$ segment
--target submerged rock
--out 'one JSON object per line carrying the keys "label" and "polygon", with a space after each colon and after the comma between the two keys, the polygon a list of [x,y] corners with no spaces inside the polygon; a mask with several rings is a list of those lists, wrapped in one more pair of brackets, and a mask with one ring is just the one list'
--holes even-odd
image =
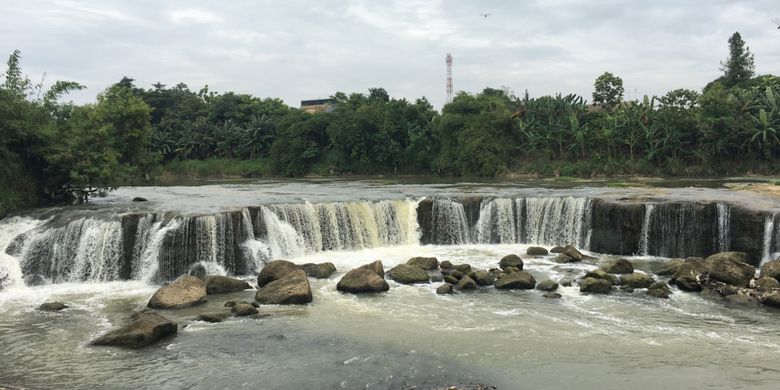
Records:
{"label": "submerged rock", "polygon": [[757,306],[759,302],[757,298],[751,295],[743,294],[732,294],[724,297],[724,302],[730,305],[735,306]]}
{"label": "submerged rock", "polygon": [[337,270],[334,264],[330,262],[320,263],[321,264],[310,263],[304,264],[300,266],[308,276],[313,278],[320,279],[324,279],[328,278],[337,272]]}
{"label": "submerged rock", "polygon": [[134,197],[132,200],[132,202],[146,202],[149,200],[143,197]]}
{"label": "submerged rock", "polygon": [[163,338],[177,333],[178,328],[176,323],[156,313],[144,313],[124,327],[110,332],[100,337],[92,342],[93,345],[104,346],[118,346],[132,348],[139,348],[154,343]]}
{"label": "submerged rock", "polygon": [[536,285],[536,289],[542,291],[554,291],[558,289],[559,285],[554,281],[547,279],[540,282]]}
{"label": "submerged rock", "polygon": [[257,314],[260,312],[253,305],[244,303],[239,303],[230,308],[233,315],[238,317],[243,316],[248,316]]}
{"label": "submerged rock", "polygon": [[337,284],[337,290],[340,291],[350,293],[360,293],[383,292],[389,290],[389,286],[385,279],[371,269],[363,267],[354,269],[346,273]]}
{"label": "submerged rock", "polygon": [[724,252],[710,256],[706,260],[709,264],[709,277],[713,279],[740,287],[748,287],[755,274],[755,268],[751,265],[743,261],[748,258],[748,254],[741,252]]}
{"label": "submerged rock", "polygon": [[196,277],[187,275],[181,277],[169,285],[162,287],[155,292],[148,302],[147,306],[151,308],[170,309],[180,308],[192,306],[204,303],[207,301],[206,297],[207,293],[204,281]]}
{"label": "submerged rock", "polygon": [[205,282],[207,294],[218,294],[236,292],[253,288],[249,283],[241,280],[225,276],[214,275],[206,277]]}
{"label": "submerged rock", "polygon": [[384,278],[385,274],[384,268],[382,262],[379,260],[377,260],[371,263],[367,264],[366,264],[358,268],[363,268],[368,269],[374,272],[382,278]]}
{"label": "submerged rock", "polygon": [[250,302],[244,301],[230,300],[232,301],[227,301],[224,305],[224,307],[228,307],[232,308],[234,306],[238,304],[248,304],[253,306],[257,308],[259,305],[256,301]]}
{"label": "submerged rock", "polygon": [[561,294],[560,294],[556,292],[545,292],[547,293],[543,294],[543,297],[549,299],[557,299],[561,298]]}
{"label": "submerged rock", "polygon": [[590,277],[586,277],[579,282],[580,288],[580,292],[586,293],[603,294],[608,294],[612,289],[612,284],[608,280],[602,279],[598,279]]}
{"label": "submerged rock", "polygon": [[388,271],[389,278],[401,284],[405,284],[428,283],[430,280],[426,270],[416,265],[400,264]]}
{"label": "submerged rock", "polygon": [[70,307],[69,306],[62,302],[54,301],[52,302],[46,302],[40,305],[37,309],[41,311],[60,311]]}
{"label": "submerged rock", "polygon": [[258,287],[262,288],[266,285],[276,280],[278,280],[296,271],[301,270],[301,267],[289,261],[283,260],[276,260],[268,263],[259,273],[257,279]]}
{"label": "submerged rock", "polygon": [[418,266],[426,270],[434,270],[439,269],[439,263],[437,257],[415,257],[408,260],[406,264],[411,265]]}
{"label": "submerged rock", "polygon": [[298,269],[288,273],[283,277],[266,284],[258,290],[255,296],[255,300],[261,304],[281,304],[285,305],[294,304],[306,304],[312,302],[312,294],[307,275],[303,270]]}
{"label": "submerged rock", "polygon": [[454,288],[459,291],[470,290],[477,289],[477,284],[473,279],[468,276],[463,276]]}
{"label": "submerged rock", "polygon": [[630,274],[634,272],[634,268],[631,262],[623,258],[612,260],[606,264],[600,267],[604,271],[611,274]]}
{"label": "submerged rock", "polygon": [[536,281],[532,275],[525,271],[513,272],[515,273],[501,275],[495,282],[495,289],[533,289],[536,285]]}
{"label": "submerged rock", "polygon": [[548,250],[545,248],[537,246],[531,246],[527,248],[526,253],[527,255],[532,256],[543,256],[548,255]]}
{"label": "submerged rock", "polygon": [[221,322],[228,317],[228,313],[224,312],[215,312],[213,313],[203,313],[197,316],[195,320],[204,322],[215,323]]}
{"label": "submerged rock", "polygon": [[448,283],[445,283],[440,286],[436,289],[436,293],[440,295],[451,294],[452,294],[453,290],[453,285]]}
{"label": "submerged rock", "polygon": [[200,263],[196,263],[191,266],[189,270],[188,274],[204,281],[207,275],[207,271],[204,265]]}
{"label": "submerged rock", "polygon": [[621,275],[619,279],[620,285],[633,289],[642,288],[647,288],[651,286],[655,281],[652,276],[642,273],[636,272],[634,273]]}
{"label": "submerged rock", "polygon": [[647,291],[647,295],[658,298],[667,299],[673,294],[670,288],[667,283],[661,282],[657,282],[649,286]]}
{"label": "submerged rock", "polygon": [[505,256],[501,259],[499,263],[499,267],[503,270],[505,270],[509,267],[514,267],[518,269],[518,270],[522,270],[524,265],[522,259],[518,256],[514,254],[509,255]]}

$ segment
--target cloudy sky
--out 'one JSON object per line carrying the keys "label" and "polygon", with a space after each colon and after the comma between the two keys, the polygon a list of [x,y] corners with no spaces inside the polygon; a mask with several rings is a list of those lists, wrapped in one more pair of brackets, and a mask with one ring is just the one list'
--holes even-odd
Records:
{"label": "cloudy sky", "polygon": [[22,50],[24,71],[35,81],[46,71],[48,80],[74,80],[85,84],[89,89],[71,96],[77,102],[92,101],[97,93],[127,74],[145,88],[158,81],[169,85],[184,81],[195,91],[207,83],[213,91],[234,91],[281,98],[296,107],[301,99],[328,97],[337,91],[358,92],[381,85],[393,96],[413,99],[424,95],[438,108],[445,100],[445,54],[453,53],[455,91],[477,92],[486,87],[507,87],[519,94],[527,89],[532,96],[572,91],[590,98],[594,78],[606,70],[623,77],[627,97],[658,94],[680,87],[698,89],[720,74],[719,62],[727,56],[727,38],[739,30],[755,55],[757,72],[780,74],[780,32],[771,20],[780,16],[780,1],[670,0],[641,1],[553,0],[524,1],[406,0],[283,1],[41,0],[0,0],[0,55],[6,56],[16,49]]}

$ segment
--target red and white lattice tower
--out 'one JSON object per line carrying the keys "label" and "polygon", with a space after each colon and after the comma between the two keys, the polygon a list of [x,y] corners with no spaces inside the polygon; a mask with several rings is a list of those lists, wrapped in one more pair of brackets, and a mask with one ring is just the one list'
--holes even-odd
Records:
{"label": "red and white lattice tower", "polygon": [[451,103],[453,98],[453,93],[452,70],[452,66],[453,58],[451,54],[447,53],[446,57],[447,71],[447,80],[446,89],[447,99],[447,103]]}

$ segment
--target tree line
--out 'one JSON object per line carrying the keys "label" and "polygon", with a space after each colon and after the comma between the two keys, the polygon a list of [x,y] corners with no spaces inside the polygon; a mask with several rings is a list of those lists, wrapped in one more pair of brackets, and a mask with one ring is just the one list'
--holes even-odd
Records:
{"label": "tree line", "polygon": [[11,53],[0,89],[0,215],[13,209],[39,204],[82,201],[123,184],[151,182],[168,167],[183,161],[248,161],[252,175],[285,176],[367,174],[423,174],[461,176],[498,176],[509,173],[589,176],[611,174],[700,175],[778,171],[780,116],[780,78],[772,75],[754,76],[754,59],[738,32],[729,39],[729,56],[720,64],[724,74],[698,91],[677,88],[663,96],[625,101],[622,79],[608,72],[596,78],[592,103],[574,94],[530,98],[527,92],[519,97],[504,89],[487,88],[477,94],[460,93],[438,113],[424,97],[411,102],[390,97],[383,88],[372,88],[366,93],[336,93],[331,97],[333,111],[311,114],[288,106],[280,100],[230,92],[216,93],[205,87],[195,92],[184,84],[168,86],[158,83],[147,89],[138,87],[127,76],[98,95],[96,102],[82,105],[60,101],[65,93],[85,87],[73,82],[57,82],[45,92],[42,83],[35,85],[21,72],[19,51]]}

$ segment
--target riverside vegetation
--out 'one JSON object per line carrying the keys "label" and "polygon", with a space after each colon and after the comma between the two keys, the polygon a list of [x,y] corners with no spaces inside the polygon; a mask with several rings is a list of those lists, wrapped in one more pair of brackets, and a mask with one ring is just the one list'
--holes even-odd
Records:
{"label": "riverside vegetation", "polygon": [[81,202],[121,185],[149,182],[164,173],[205,176],[223,175],[248,177],[359,174],[419,174],[493,177],[509,173],[582,176],[610,174],[715,175],[734,173],[777,173],[776,157],[780,152],[780,103],[775,95],[780,89],[780,78],[772,75],[755,76],[754,59],[738,32],[729,39],[729,55],[721,65],[724,74],[698,91],[677,88],[663,96],[624,101],[622,79],[607,72],[596,79],[592,105],[582,97],[570,94],[531,98],[527,93],[519,98],[507,90],[488,88],[477,94],[460,93],[438,113],[425,98],[410,101],[391,98],[383,88],[371,88],[368,94],[335,92],[333,112],[309,114],[285,105],[281,100],[231,92],[217,93],[205,87],[196,92],[183,83],[170,87],[157,82],[149,90],[135,86],[132,78],[125,77],[99,94],[95,103],[80,105],[59,100],[65,93],[85,88],[79,83],[56,81],[48,91],[21,72],[19,51],[11,53],[0,90],[0,216],[23,207],[64,202]]}

